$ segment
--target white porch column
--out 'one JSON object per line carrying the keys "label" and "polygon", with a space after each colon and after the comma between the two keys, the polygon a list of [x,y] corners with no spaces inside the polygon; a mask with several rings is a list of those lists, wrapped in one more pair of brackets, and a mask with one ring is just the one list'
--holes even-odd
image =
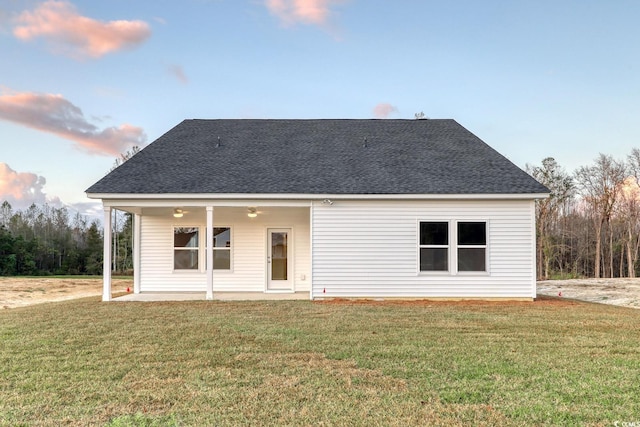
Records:
{"label": "white porch column", "polygon": [[206,209],[206,274],[207,278],[206,299],[209,300],[213,300],[213,214],[214,208],[211,206],[207,206]]}
{"label": "white porch column", "polygon": [[104,207],[104,225],[103,223],[104,230],[103,237],[104,241],[103,248],[103,290],[102,301],[111,301],[111,250],[112,234],[111,207]]}
{"label": "white porch column", "polygon": [[133,256],[134,278],[133,276],[134,284],[133,288],[135,294],[140,294],[140,280],[141,274],[140,261],[141,247],[140,249],[141,235],[141,214],[134,214],[133,221]]}

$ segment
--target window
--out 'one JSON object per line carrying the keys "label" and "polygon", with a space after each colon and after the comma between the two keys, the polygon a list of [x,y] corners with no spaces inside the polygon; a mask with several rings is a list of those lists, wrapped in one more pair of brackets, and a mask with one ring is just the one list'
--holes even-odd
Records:
{"label": "window", "polygon": [[419,244],[420,256],[420,271],[448,271],[449,245],[449,235],[448,230],[449,226],[448,222],[420,222],[420,240]]}
{"label": "window", "polygon": [[486,271],[486,222],[458,222],[457,226],[458,254],[458,271]]}
{"label": "window", "polygon": [[231,227],[214,227],[213,232],[213,270],[231,270]]}
{"label": "window", "polygon": [[199,229],[196,227],[174,227],[174,270],[198,270],[199,248]]}
{"label": "window", "polygon": [[483,221],[473,222],[466,222],[460,221],[451,223],[446,221],[440,222],[419,222],[419,266],[421,272],[449,272],[452,264],[456,270],[452,274],[460,272],[487,272],[486,262],[487,246],[487,223]]}

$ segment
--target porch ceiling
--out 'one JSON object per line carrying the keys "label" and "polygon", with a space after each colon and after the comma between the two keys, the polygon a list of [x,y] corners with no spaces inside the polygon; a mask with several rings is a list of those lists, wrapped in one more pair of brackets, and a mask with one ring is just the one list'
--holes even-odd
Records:
{"label": "porch ceiling", "polygon": [[212,200],[208,201],[196,200],[129,200],[103,199],[103,206],[109,207],[131,213],[149,215],[164,215],[168,213],[172,213],[175,208],[190,209],[193,211],[200,210],[205,211],[207,206],[211,206],[215,209],[227,208],[237,208],[241,210],[245,210],[251,207],[261,208],[266,207],[308,208],[314,204],[312,200],[301,201],[285,200],[252,199],[242,200]]}
{"label": "porch ceiling", "polygon": [[[147,216],[173,218],[175,209],[181,209],[183,214],[182,220],[196,219],[205,221],[206,216],[206,208],[201,206],[179,205],[174,206],[148,207],[113,206],[113,208],[127,212]],[[250,208],[255,208],[259,218],[265,218],[281,216],[286,213],[290,213],[293,211],[308,212],[309,207],[301,207],[295,206],[291,207],[273,206],[254,204],[248,204],[244,206],[214,206],[214,218],[217,214],[223,214],[227,217],[246,217]]]}

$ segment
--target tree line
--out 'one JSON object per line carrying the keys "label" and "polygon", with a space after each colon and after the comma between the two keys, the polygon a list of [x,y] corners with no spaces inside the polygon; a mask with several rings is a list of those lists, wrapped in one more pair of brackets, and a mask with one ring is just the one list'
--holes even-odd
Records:
{"label": "tree line", "polygon": [[[38,205],[33,204],[27,209],[14,211],[10,203],[5,200],[0,207],[0,276],[31,275],[101,275],[103,271],[103,230],[98,221],[89,221],[78,213],[71,215],[66,207],[55,207],[48,204]],[[115,211],[113,248],[114,252],[112,270],[121,274],[128,274],[132,269],[132,224],[130,215]]]}
{"label": "tree line", "polygon": [[527,165],[527,171],[550,190],[550,197],[536,202],[537,251],[537,275],[539,279],[552,278],[587,277],[603,278],[618,277],[637,277],[640,242],[640,188],[638,184],[640,176],[640,150],[634,148],[625,159],[616,159],[609,155],[600,154],[591,165],[580,167],[570,175],[552,158],[545,158],[539,166]]}

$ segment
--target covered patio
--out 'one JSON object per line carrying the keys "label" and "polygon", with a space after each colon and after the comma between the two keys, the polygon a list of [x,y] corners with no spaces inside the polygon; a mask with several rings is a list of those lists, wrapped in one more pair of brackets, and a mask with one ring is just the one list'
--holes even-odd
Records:
{"label": "covered patio", "polygon": [[155,301],[222,300],[310,299],[311,280],[310,251],[310,223],[311,201],[251,200],[178,200],[145,199],[141,200],[103,200],[105,229],[103,302],[111,300],[111,272],[112,210],[118,210],[133,214],[133,265],[134,277],[133,294],[113,300]]}

